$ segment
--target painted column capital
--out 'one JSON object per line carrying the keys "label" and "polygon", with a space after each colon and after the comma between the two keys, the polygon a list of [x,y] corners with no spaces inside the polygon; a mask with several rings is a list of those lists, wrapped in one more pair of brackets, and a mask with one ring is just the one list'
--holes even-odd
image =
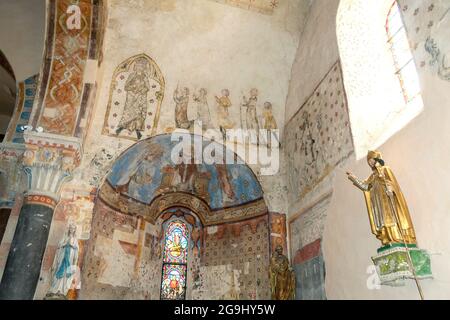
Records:
{"label": "painted column capital", "polygon": [[23,164],[29,179],[29,187],[26,196],[27,201],[35,202],[54,207],[59,200],[60,189],[64,182],[69,181],[75,168],[79,167],[81,156],[81,143],[78,138],[68,137],[63,137],[46,133],[30,132],[24,132],[26,150],[23,155]]}

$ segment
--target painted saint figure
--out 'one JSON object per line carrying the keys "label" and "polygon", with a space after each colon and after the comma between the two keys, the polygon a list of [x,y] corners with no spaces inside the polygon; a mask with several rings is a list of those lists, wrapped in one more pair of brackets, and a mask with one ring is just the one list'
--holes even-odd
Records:
{"label": "painted saint figure", "polygon": [[143,59],[140,59],[136,61],[133,73],[129,77],[125,85],[125,90],[127,93],[125,105],[122,117],[117,127],[116,134],[118,135],[125,129],[129,131],[130,133],[135,131],[139,140],[142,136],[142,133],[145,129],[145,122],[148,106],[147,95],[150,89],[150,84],[146,72],[148,64],[147,60]]}
{"label": "painted saint figure", "polygon": [[347,172],[348,177],[353,183],[353,184],[364,192],[371,228],[374,235],[381,241],[383,245],[388,245],[397,243],[404,244],[416,244],[416,236],[408,208],[405,199],[398,183],[391,169],[387,166],[382,158],[381,153],[376,151],[369,151],[367,157],[367,161],[372,170],[371,176],[367,180],[362,181],[357,178],[351,173]]}
{"label": "painted saint figure", "polygon": [[265,102],[264,105],[263,117],[264,119],[264,129],[268,131],[266,141],[267,139],[267,146],[271,148],[272,142],[272,135],[270,131],[276,130],[278,128],[276,120],[273,114],[272,105],[270,102]]}
{"label": "painted saint figure", "polygon": [[77,264],[78,262],[79,249],[78,240],[76,236],[76,225],[70,223],[68,230],[63,239],[58,246],[54,261],[52,268],[52,280],[50,289],[46,297],[59,297],[63,299],[67,296],[69,290],[73,288],[73,282],[77,272],[78,268]]}
{"label": "painted saint figure", "polygon": [[230,93],[228,89],[223,89],[221,92],[222,97],[215,96],[216,102],[217,102],[219,127],[225,138],[226,136],[225,131],[234,128],[235,124],[229,117],[229,110],[232,105],[230,98]]}
{"label": "painted saint figure", "polygon": [[201,88],[199,91],[198,95],[193,94],[193,98],[197,105],[197,121],[200,121],[202,125],[202,130],[206,130],[211,127],[211,117],[207,99],[207,91],[205,88]]}
{"label": "painted saint figure", "polygon": [[129,193],[130,196],[138,196],[139,187],[146,185],[151,184],[155,173],[154,161],[162,155],[163,151],[162,147],[156,144],[149,144],[148,149],[145,154],[144,158],[136,158],[131,160],[130,168],[135,168],[127,173],[127,174],[123,175],[117,182],[115,188],[117,192],[122,192]]}
{"label": "painted saint figure", "polygon": [[181,93],[179,89],[177,88],[174,93],[174,100],[176,104],[175,111],[175,119],[176,127],[180,129],[189,129],[192,125],[192,121],[188,121],[188,113],[187,115],[188,110],[189,98],[190,92],[188,88],[184,88]]}
{"label": "painted saint figure", "polygon": [[270,102],[265,102],[264,105],[263,118],[264,116],[264,129],[269,130],[274,130],[278,129],[276,120],[273,114],[272,105]]}
{"label": "painted saint figure", "polygon": [[283,254],[283,248],[279,244],[276,248],[270,261],[269,273],[270,277],[271,293],[272,300],[293,300],[295,297],[295,290],[296,286],[295,279],[295,274],[290,266],[288,258]]}
{"label": "painted saint figure", "polygon": [[247,99],[244,95],[243,100],[243,106],[246,107],[246,129],[249,130],[255,130],[259,133],[259,125],[257,117],[257,108],[258,94],[258,90],[254,88],[250,92],[250,97]]}

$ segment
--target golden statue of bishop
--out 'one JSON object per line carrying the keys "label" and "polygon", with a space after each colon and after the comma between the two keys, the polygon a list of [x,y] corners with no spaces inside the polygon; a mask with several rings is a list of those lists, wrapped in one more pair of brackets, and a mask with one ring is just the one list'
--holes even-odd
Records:
{"label": "golden statue of bishop", "polygon": [[372,170],[371,176],[366,181],[361,181],[351,173],[347,172],[348,178],[360,189],[364,192],[371,228],[374,235],[382,242],[383,246],[399,243],[402,244],[416,244],[416,237],[413,225],[405,199],[398,183],[391,169],[387,166],[382,158],[381,153],[376,151],[368,151],[367,161]]}
{"label": "golden statue of bishop", "polygon": [[271,294],[272,300],[293,300],[295,297],[296,284],[295,279],[295,274],[290,266],[288,258],[283,254],[283,249],[279,244],[276,248],[272,258],[271,259],[269,272],[270,276]]}

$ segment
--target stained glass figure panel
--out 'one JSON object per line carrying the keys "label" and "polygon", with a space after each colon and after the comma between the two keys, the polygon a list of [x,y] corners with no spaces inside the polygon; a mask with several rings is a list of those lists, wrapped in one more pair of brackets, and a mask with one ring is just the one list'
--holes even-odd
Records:
{"label": "stained glass figure panel", "polygon": [[161,299],[166,300],[185,300],[186,276],[186,265],[182,265],[164,264],[163,269],[162,279],[161,294]]}
{"label": "stained glass figure panel", "polygon": [[188,238],[188,230],[185,224],[180,221],[172,221],[168,226],[166,230],[165,237],[165,244],[163,262],[167,263],[187,264]]}

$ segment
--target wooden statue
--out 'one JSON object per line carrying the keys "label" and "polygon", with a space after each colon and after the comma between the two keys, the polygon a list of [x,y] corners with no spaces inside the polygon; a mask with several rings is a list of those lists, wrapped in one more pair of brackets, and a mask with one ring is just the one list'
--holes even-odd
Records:
{"label": "wooden statue", "polygon": [[269,268],[270,278],[271,292],[272,300],[293,300],[295,297],[295,276],[294,272],[290,266],[288,258],[283,254],[283,249],[279,244],[276,248],[272,258],[270,262],[270,270]]}
{"label": "wooden statue", "polygon": [[368,163],[372,170],[371,176],[366,181],[361,181],[355,177],[352,173],[347,172],[348,178],[360,189],[364,192],[371,228],[374,235],[381,241],[383,245],[389,245],[398,243],[403,244],[416,244],[416,237],[413,225],[405,199],[398,183],[391,169],[385,165],[380,152],[373,151],[369,151],[367,158]]}

